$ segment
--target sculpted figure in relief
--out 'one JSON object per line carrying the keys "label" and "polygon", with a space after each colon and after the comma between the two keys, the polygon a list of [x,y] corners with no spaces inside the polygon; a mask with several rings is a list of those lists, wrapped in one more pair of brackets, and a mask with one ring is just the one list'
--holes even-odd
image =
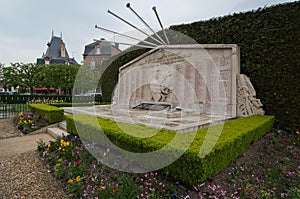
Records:
{"label": "sculpted figure in relief", "polygon": [[240,74],[237,77],[237,87],[238,85],[237,92],[237,106],[238,116],[245,116],[259,114],[263,115],[264,114],[263,105],[260,100],[256,98],[256,92],[250,80],[246,75]]}
{"label": "sculpted figure in relief", "polygon": [[150,82],[151,99],[152,101],[157,102],[166,102],[172,90],[170,87],[171,77],[171,71],[169,70],[163,70],[164,68],[161,69],[157,68],[156,67],[150,77],[149,84]]}

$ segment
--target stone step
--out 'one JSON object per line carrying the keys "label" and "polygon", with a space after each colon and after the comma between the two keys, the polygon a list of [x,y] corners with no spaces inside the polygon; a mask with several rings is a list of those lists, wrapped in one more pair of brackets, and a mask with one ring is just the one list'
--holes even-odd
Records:
{"label": "stone step", "polygon": [[67,121],[62,121],[64,122],[60,122],[58,125],[58,127],[66,131],[67,131],[66,122]]}
{"label": "stone step", "polygon": [[66,136],[70,134],[68,133],[64,130],[60,128],[56,127],[52,127],[47,129],[47,133],[54,137],[54,138],[59,139],[57,138],[64,136],[62,135]]}

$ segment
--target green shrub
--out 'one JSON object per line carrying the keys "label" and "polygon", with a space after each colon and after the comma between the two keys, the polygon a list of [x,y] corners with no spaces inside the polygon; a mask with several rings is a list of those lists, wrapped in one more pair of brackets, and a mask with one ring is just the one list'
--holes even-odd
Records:
{"label": "green shrub", "polygon": [[42,117],[47,120],[50,124],[60,122],[64,120],[64,110],[60,108],[53,106],[52,106],[45,104],[30,104],[29,107],[31,111],[32,112]]}
{"label": "green shrub", "polygon": [[111,103],[109,102],[93,102],[89,103],[50,103],[49,105],[57,107],[82,107],[87,106],[102,105],[107,105]]}
{"label": "green shrub", "polygon": [[[173,131],[159,130],[141,125],[118,123],[118,124],[111,120],[85,115],[70,115],[66,117],[68,133],[78,135],[78,133],[84,132],[84,136],[81,136],[82,139],[91,140],[95,143],[106,144],[104,138],[98,135],[101,129],[110,140],[119,147],[125,150],[133,152],[149,152],[158,150],[172,141],[176,136],[179,141],[170,148],[170,155],[185,151],[181,157],[170,165],[162,169],[163,172],[167,173],[172,177],[189,184],[193,186],[200,183],[219,172],[238,156],[253,142],[257,140],[269,130],[272,126],[275,118],[271,116],[251,116],[226,122],[216,143],[212,150],[201,152],[209,154],[200,158],[199,154],[201,146],[210,146],[210,142],[204,142],[206,136],[216,137],[222,125],[216,125],[198,130],[185,133],[177,133]],[[187,143],[191,136],[195,136],[192,143],[186,151],[183,147],[183,143]],[[123,132],[118,126],[122,125],[122,129],[126,129],[131,135]],[[142,138],[134,136],[141,134],[148,138]],[[149,167],[154,166],[155,162],[149,162]],[[156,159],[156,162],[160,160]]]}

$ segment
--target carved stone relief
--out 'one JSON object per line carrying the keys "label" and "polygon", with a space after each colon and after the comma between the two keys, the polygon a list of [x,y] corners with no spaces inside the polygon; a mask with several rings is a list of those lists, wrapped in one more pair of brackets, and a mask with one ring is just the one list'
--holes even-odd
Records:
{"label": "carved stone relief", "polygon": [[171,76],[172,74],[170,70],[164,67],[158,68],[158,67],[154,69],[151,75],[149,80],[151,95],[151,101],[158,102],[166,102],[169,96],[172,92],[172,88],[171,90],[170,85],[172,79]]}
{"label": "carved stone relief", "polygon": [[263,105],[260,100],[256,98],[256,93],[254,88],[250,80],[250,78],[243,74],[238,74],[240,75],[237,75],[237,112],[238,116],[246,116],[258,114],[262,115],[265,113],[263,109]]}

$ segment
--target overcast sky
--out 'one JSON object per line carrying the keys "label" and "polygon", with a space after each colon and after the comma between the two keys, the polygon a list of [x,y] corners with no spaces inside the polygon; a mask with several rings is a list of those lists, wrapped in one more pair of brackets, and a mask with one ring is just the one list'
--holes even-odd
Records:
{"label": "overcast sky", "polygon": [[43,0],[0,0],[0,63],[7,65],[18,62],[27,63],[35,63],[37,58],[42,56],[42,53],[46,51],[46,44],[51,40],[52,29],[55,35],[60,36],[61,31],[69,54],[72,58],[74,56],[77,62],[81,62],[84,46],[90,43],[95,39],[99,38],[112,39],[113,35],[101,31],[94,28],[96,24],[109,29],[122,33],[126,33],[133,30],[133,28],[120,21],[111,15],[107,13],[108,9],[129,21],[139,27],[143,28],[144,26],[137,18],[125,5],[130,2],[133,9],[144,18],[144,19],[152,28],[160,28],[151,7],[156,6],[158,12],[163,24],[166,28],[172,25],[184,24],[193,22],[231,14],[253,10],[258,8],[286,2],[292,2],[296,0],[53,0],[49,1]]}

